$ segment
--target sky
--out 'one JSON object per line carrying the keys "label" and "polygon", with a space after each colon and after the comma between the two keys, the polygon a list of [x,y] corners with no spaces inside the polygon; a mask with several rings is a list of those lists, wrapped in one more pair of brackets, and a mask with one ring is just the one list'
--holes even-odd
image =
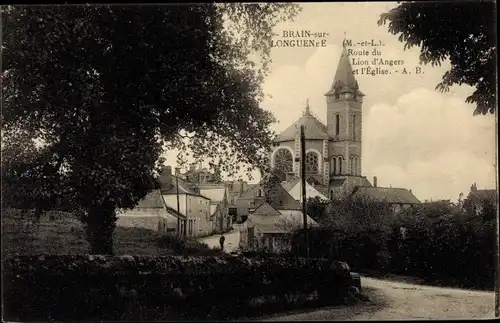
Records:
{"label": "sky", "polygon": [[[370,61],[377,57],[387,60],[404,60],[402,67],[389,67],[390,75],[355,75],[361,91],[365,94],[362,112],[362,172],[371,182],[374,175],[378,177],[378,186],[409,188],[421,201],[444,199],[456,200],[461,192],[467,195],[473,182],[480,188],[496,188],[496,154],[495,117],[491,115],[473,117],[474,105],[465,103],[466,98],[474,89],[467,86],[453,87],[447,94],[436,91],[436,86],[449,66],[448,61],[439,67],[419,65],[420,48],[404,49],[403,43],[387,31],[387,26],[378,26],[377,21],[381,13],[386,12],[398,4],[389,2],[335,3],[301,3],[303,11],[293,20],[276,25],[274,41],[283,40],[283,31],[309,31],[329,34],[324,38],[325,47],[274,47],[271,52],[272,68],[262,87],[267,97],[262,103],[262,108],[271,111],[278,121],[271,128],[279,133],[295,122],[302,114],[308,98],[311,112],[326,124],[326,101],[324,95],[330,88],[342,50],[342,43],[344,38],[356,43],[366,41],[385,45],[377,48],[382,55],[373,57],[374,46],[354,47],[368,50],[371,55],[358,57]],[[175,151],[169,151],[167,155],[168,164],[175,166]],[[421,68],[421,74],[414,73],[416,66]],[[402,74],[403,67],[413,74]],[[254,183],[259,177],[256,171]]]}

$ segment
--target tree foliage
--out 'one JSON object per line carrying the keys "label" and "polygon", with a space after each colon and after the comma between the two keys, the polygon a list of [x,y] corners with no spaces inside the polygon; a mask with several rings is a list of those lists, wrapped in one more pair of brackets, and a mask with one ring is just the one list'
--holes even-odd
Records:
{"label": "tree foliage", "polygon": [[327,207],[329,203],[329,201],[322,200],[322,199],[316,196],[317,197],[312,197],[308,198],[307,205],[307,214],[313,219],[317,222],[320,223],[324,222],[327,215]]}
{"label": "tree foliage", "polygon": [[[465,287],[492,288],[495,271],[494,257],[495,253],[496,221],[497,207],[494,200],[483,200],[478,206],[480,211],[463,209],[446,201],[423,203],[393,214],[391,208],[363,197],[351,200],[343,199],[331,202],[327,211],[328,219],[321,227],[309,229],[309,248],[312,256],[323,257],[346,261],[353,270],[366,271],[386,272],[424,278],[434,283],[443,282],[448,285]],[[302,230],[297,230],[292,240],[295,252],[302,252],[303,241]]]}
{"label": "tree foliage", "polygon": [[[167,6],[136,5],[132,6],[11,6],[2,8],[3,101],[2,120],[2,177],[8,186],[9,201],[13,203],[20,188],[34,203],[38,212],[51,207],[59,200],[71,200],[75,207],[84,210],[92,251],[98,253],[111,253],[110,236],[113,231],[116,209],[132,207],[155,186],[155,178],[163,149],[178,148],[182,151],[191,148],[198,157],[217,158],[225,171],[238,171],[237,161],[256,166],[266,163],[265,151],[273,139],[269,126],[274,120],[271,114],[259,107],[262,97],[260,84],[269,66],[271,28],[281,20],[293,17],[298,11],[297,5],[271,4],[243,4],[239,3]],[[261,53],[260,67],[248,57],[251,52]]]}
{"label": "tree foliage", "polygon": [[481,114],[494,113],[496,108],[496,73],[497,69],[496,30],[496,5],[494,1],[434,1],[430,2],[414,1],[406,1],[401,3],[395,8],[381,15],[378,25],[383,25],[387,23],[389,32],[395,35],[399,35],[399,41],[405,43],[405,49],[415,46],[421,46],[420,62],[426,64],[439,65],[446,59],[450,59],[451,69],[444,74],[441,83],[437,85],[436,89],[446,92],[451,86],[464,84],[477,88],[465,101],[471,103],[477,105],[473,115]]}

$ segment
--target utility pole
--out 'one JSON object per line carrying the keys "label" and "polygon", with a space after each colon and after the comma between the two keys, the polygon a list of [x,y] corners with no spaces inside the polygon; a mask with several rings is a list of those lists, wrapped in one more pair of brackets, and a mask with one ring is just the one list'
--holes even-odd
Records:
{"label": "utility pole", "polygon": [[178,211],[177,218],[177,235],[180,236],[181,234],[180,230],[181,226],[180,213],[180,205],[179,192],[179,188],[178,177],[180,173],[180,170],[177,166],[175,170],[176,184],[176,189],[177,207],[177,213]]}
{"label": "utility pole", "polygon": [[304,127],[303,124],[300,128],[300,133],[301,155],[301,164],[300,168],[301,172],[301,178],[302,200],[303,221],[304,235],[304,242],[305,252],[307,259],[309,256],[308,234],[307,221],[307,208],[306,185],[306,178],[305,165],[306,167],[305,158],[305,140]]}

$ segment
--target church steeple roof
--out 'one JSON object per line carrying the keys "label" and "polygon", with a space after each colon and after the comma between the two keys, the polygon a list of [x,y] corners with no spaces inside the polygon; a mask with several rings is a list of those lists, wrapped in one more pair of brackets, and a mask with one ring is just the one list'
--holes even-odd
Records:
{"label": "church steeple roof", "polygon": [[343,45],[343,50],[340,58],[336,73],[334,78],[334,82],[335,84],[338,80],[339,81],[343,83],[343,85],[350,86],[354,85],[356,82],[353,72],[352,67],[350,63],[347,48]]}
{"label": "church steeple roof", "polygon": [[306,104],[305,110],[303,116],[311,116],[309,104],[309,99],[307,99]]}
{"label": "church steeple roof", "polygon": [[341,90],[348,89],[358,91],[359,94],[361,94],[358,90],[358,84],[354,76],[353,70],[350,62],[347,48],[343,44],[343,49],[337,68],[335,75],[334,80],[330,89],[326,95],[332,95],[338,90],[343,91]]}

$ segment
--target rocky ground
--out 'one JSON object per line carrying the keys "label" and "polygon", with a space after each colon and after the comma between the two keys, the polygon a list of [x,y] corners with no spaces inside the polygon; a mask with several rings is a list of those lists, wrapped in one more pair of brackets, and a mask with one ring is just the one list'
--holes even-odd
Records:
{"label": "rocky ground", "polygon": [[259,320],[270,321],[333,320],[400,320],[423,319],[475,319],[494,318],[494,292],[486,292],[427,286],[362,277],[363,292],[370,298],[370,302],[362,303],[352,306],[340,306],[308,311],[276,315]]}

